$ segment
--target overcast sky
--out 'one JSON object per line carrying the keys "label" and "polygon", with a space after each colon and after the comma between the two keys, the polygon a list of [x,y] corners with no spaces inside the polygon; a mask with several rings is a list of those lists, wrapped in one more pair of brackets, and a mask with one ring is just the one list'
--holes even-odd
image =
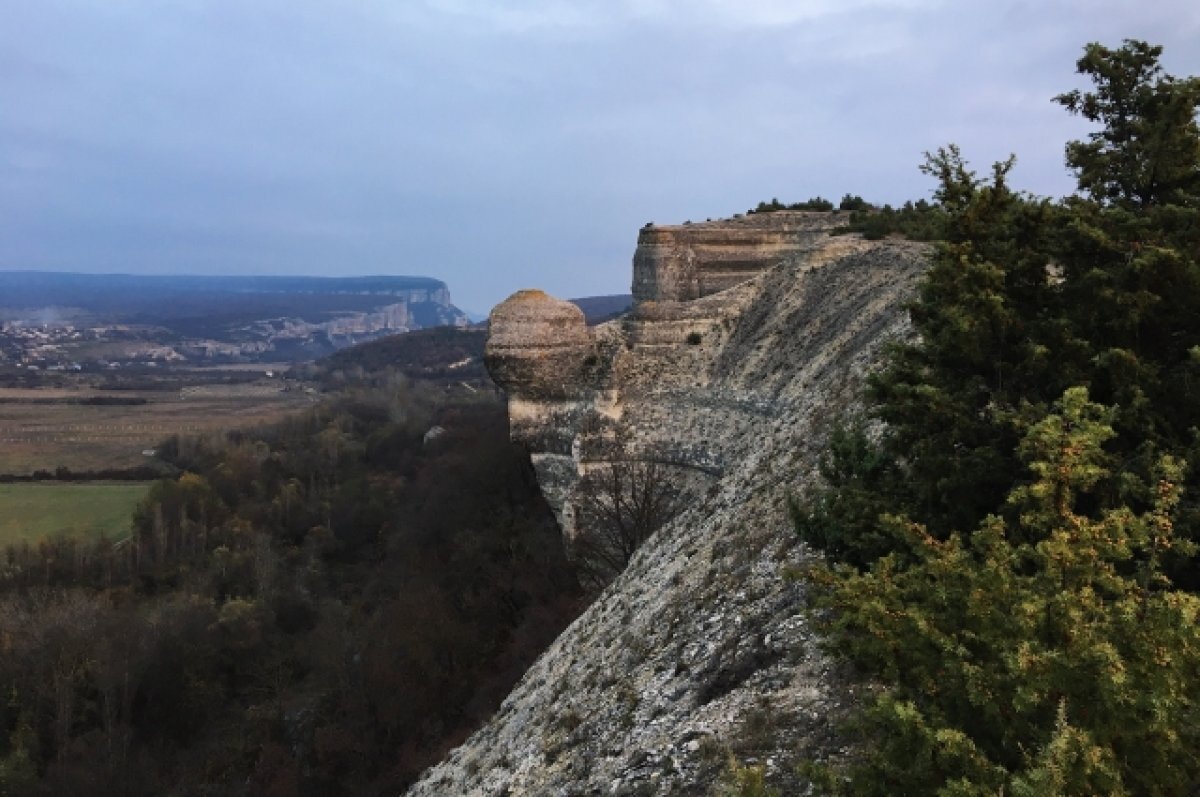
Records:
{"label": "overcast sky", "polygon": [[0,268],[165,273],[421,274],[445,279],[457,304],[480,313],[521,287],[540,287],[562,297],[627,292],[637,229],[647,221],[670,223],[727,216],[774,196],[787,201],[852,192],[882,203],[929,196],[931,184],[917,169],[923,152],[954,141],[980,170],[1011,152],[1019,156],[1013,184],[1039,194],[1063,195],[1074,183],[1062,164],[1062,144],[1088,130],[1049,99],[1082,83],[1073,68],[1084,42],[1140,38],[1165,45],[1164,65],[1176,75],[1200,74],[1200,1],[994,0],[229,0],[0,0]]}

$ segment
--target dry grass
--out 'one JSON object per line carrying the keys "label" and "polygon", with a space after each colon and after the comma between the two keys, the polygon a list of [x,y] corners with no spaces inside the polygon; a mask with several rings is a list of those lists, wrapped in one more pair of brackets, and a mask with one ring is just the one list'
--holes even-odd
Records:
{"label": "dry grass", "polygon": [[[2,389],[0,396],[8,401],[0,404],[0,473],[23,474],[65,466],[75,472],[143,466],[153,459],[142,454],[173,434],[201,434],[268,423],[310,404],[311,399],[301,391],[282,391],[279,381],[267,380],[239,385],[199,385],[176,392],[110,392],[99,394],[94,389]],[[34,400],[83,398],[98,395],[146,398],[147,404],[134,406],[101,406],[63,403],[38,405]]]}

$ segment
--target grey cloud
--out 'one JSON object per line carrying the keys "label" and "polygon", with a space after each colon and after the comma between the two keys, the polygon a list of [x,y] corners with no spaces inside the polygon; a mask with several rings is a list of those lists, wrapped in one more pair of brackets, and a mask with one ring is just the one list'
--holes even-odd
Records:
{"label": "grey cloud", "polygon": [[736,213],[762,199],[857,193],[886,202],[928,195],[929,183],[915,169],[923,151],[956,140],[978,166],[1017,152],[1017,183],[1040,193],[1061,194],[1072,186],[1062,164],[1062,144],[1086,130],[1048,100],[1078,82],[1072,66],[1085,41],[1140,37],[1165,44],[1169,71],[1200,74],[1200,10],[1174,0],[1141,6],[1107,0],[1027,3],[746,0],[595,0],[498,3],[464,0],[236,3],[43,0],[7,9],[0,48],[0,267],[195,272],[426,273],[445,278],[460,303],[481,310],[518,288],[536,285],[561,295],[625,291],[636,229],[647,220],[672,222]]}

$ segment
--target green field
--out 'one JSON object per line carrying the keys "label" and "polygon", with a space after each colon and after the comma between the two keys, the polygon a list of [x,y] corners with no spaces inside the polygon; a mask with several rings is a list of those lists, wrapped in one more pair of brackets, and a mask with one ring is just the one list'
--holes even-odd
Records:
{"label": "green field", "polygon": [[0,484],[0,546],[25,540],[31,542],[60,534],[81,537],[92,537],[104,534],[115,540],[128,536],[133,510],[149,488],[149,483],[94,482],[86,483],[42,483]]}

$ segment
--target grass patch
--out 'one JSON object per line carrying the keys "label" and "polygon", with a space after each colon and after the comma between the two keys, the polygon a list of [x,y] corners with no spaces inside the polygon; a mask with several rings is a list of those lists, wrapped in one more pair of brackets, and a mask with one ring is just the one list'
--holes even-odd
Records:
{"label": "grass patch", "polygon": [[30,483],[0,484],[0,546],[27,541],[32,543],[59,534],[83,538],[97,537],[103,534],[113,539],[121,539],[129,534],[133,510],[149,488],[150,483],[91,482],[87,483]]}

